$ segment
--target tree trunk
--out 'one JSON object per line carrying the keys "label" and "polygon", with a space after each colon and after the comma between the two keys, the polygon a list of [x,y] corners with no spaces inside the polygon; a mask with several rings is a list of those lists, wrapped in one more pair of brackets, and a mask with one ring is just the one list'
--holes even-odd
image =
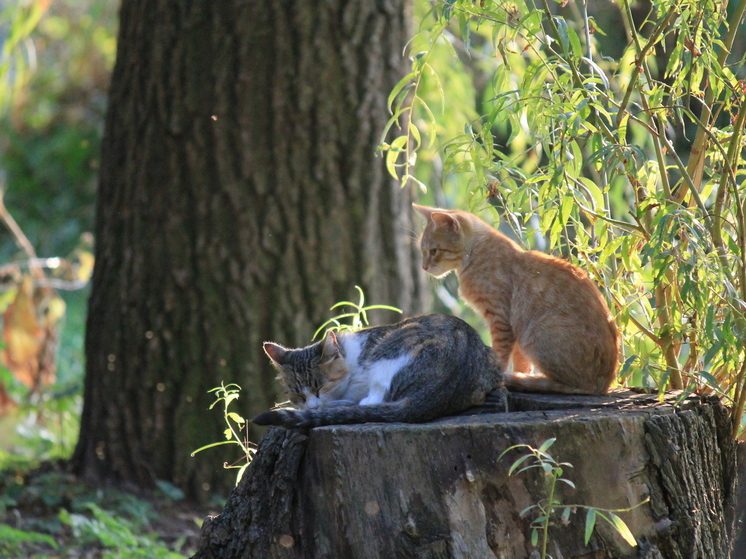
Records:
{"label": "tree trunk", "polygon": [[729,556],[734,500],[735,446],[729,436],[727,410],[715,399],[690,399],[675,409],[671,401],[658,405],[656,397],[626,394],[603,397],[512,395],[512,406],[514,413],[448,418],[424,425],[378,424],[316,428],[308,434],[278,429],[268,433],[240,485],[233,491],[222,514],[204,523],[197,559],[248,558],[435,558],[526,559],[537,549],[530,543],[531,514],[522,519],[521,510],[546,498],[545,477],[532,470],[508,477],[508,468],[523,453],[518,449],[499,459],[505,449],[520,442],[537,446],[550,437],[558,439],[549,451],[558,461],[570,462],[563,475],[575,483],[576,491],[562,484],[558,499],[563,503],[615,509],[632,507],[649,497],[650,502],[620,514],[638,541],[639,547],[631,548],[613,528],[599,518],[589,544],[584,546],[585,510],[579,508],[566,525],[551,526],[547,552],[556,558],[725,558]]}
{"label": "tree trunk", "polygon": [[263,340],[304,345],[336,300],[353,297],[355,283],[365,288],[369,301],[397,305],[408,313],[420,311],[423,288],[417,254],[409,233],[413,229],[408,194],[392,183],[375,151],[386,117],[386,94],[405,71],[401,53],[409,32],[406,0],[245,1],[175,2],[168,0],[122,0],[116,65],[113,73],[103,147],[96,222],[96,261],[87,327],[85,399],[80,438],[73,460],[78,473],[143,483],[166,478],[196,496],[205,495],[227,476],[220,468],[225,456],[189,458],[190,450],[222,438],[222,416],[206,410],[213,399],[206,391],[223,381],[239,383],[244,389],[241,411],[249,416],[270,406],[276,399],[274,376],[260,347]]}

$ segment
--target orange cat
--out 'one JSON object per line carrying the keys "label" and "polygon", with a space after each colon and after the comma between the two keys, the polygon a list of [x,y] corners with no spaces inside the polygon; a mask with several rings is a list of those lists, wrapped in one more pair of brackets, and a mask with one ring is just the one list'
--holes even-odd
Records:
{"label": "orange cat", "polygon": [[535,251],[527,251],[474,215],[467,212],[426,207],[414,204],[414,208],[428,219],[420,242],[424,270],[438,278],[456,270],[462,297],[484,316],[489,325],[493,348],[506,370],[504,374],[507,387],[521,390],[592,394],[605,394],[616,375],[620,337],[601,293],[582,270],[561,259]]}

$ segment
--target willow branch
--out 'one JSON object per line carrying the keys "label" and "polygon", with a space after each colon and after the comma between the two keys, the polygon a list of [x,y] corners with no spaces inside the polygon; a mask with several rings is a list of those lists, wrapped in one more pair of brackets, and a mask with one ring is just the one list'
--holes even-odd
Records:
{"label": "willow branch", "polygon": [[[655,124],[658,133],[652,136],[654,149],[660,170],[661,183],[665,194],[667,198],[671,198],[671,190],[666,168],[665,160],[661,145],[661,139],[665,138],[665,128],[659,117],[651,114],[651,118]],[[652,76],[646,61],[644,57],[640,57],[643,51],[639,41],[638,35],[634,27],[634,23],[632,14],[628,0],[624,0],[624,18],[625,26],[633,42],[638,53],[639,64],[645,74],[646,79],[648,83],[652,83]],[[641,91],[640,99],[644,109],[650,111],[648,104],[646,95]]]}
{"label": "willow branch", "polygon": [[[703,123],[698,126],[690,152],[690,159],[686,170],[690,175],[697,176],[697,183],[701,183],[701,170],[703,169],[706,146],[706,139],[705,128],[709,127],[711,122],[711,110],[714,99],[714,92],[711,86],[706,89],[703,105],[702,118]],[[731,51],[738,29],[746,11],[746,0],[740,0],[728,23],[728,31],[723,43],[725,47],[720,51],[717,61],[720,68],[724,66]],[[676,202],[682,202],[686,193],[682,191],[676,195]]]}
{"label": "willow branch", "polygon": [[[673,2],[666,16],[656,27],[644,47],[641,48],[636,58],[636,65],[640,66],[645,59],[650,50],[654,47],[661,35],[667,31],[674,21],[674,17],[677,13],[678,4]],[[635,68],[631,77],[623,99],[619,107],[616,118],[616,124],[618,127],[625,112],[638,78],[639,73]],[[635,33],[634,28],[631,33]]]}

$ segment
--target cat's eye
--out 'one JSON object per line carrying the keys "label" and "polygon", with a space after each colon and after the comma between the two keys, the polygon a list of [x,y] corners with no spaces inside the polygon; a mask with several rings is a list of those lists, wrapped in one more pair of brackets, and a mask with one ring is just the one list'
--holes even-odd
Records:
{"label": "cat's eye", "polygon": [[439,249],[435,248],[433,248],[429,250],[429,255],[432,257],[436,256],[436,253],[437,255]]}

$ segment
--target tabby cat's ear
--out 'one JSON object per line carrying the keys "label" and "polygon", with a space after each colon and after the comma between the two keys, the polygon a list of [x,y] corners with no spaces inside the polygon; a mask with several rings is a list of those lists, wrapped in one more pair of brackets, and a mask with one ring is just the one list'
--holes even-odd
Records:
{"label": "tabby cat's ear", "polygon": [[320,365],[320,370],[328,381],[337,381],[344,377],[348,372],[347,363],[341,358],[341,354],[338,358],[332,358]]}
{"label": "tabby cat's ear", "polygon": [[282,364],[285,358],[288,351],[287,349],[277,344],[270,342],[264,342],[263,347],[264,351],[271,361],[277,364]]}
{"label": "tabby cat's ear", "polygon": [[322,346],[322,362],[326,362],[332,360],[341,356],[341,352],[338,339],[335,333],[331,329],[327,333]]}
{"label": "tabby cat's ear", "polygon": [[457,217],[451,214],[443,212],[434,211],[431,214],[430,218],[437,227],[447,229],[454,232],[458,232],[461,227]]}

